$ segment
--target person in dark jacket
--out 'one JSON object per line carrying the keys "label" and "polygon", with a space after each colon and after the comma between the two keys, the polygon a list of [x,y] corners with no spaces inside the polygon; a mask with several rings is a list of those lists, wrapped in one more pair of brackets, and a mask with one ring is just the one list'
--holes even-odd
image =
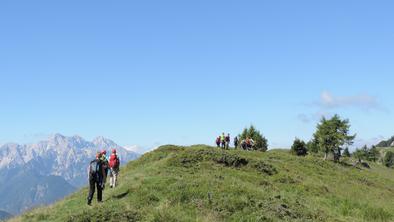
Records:
{"label": "person in dark jacket", "polygon": [[238,147],[239,141],[237,135],[234,139],[234,146],[236,150]]}
{"label": "person in dark jacket", "polygon": [[104,183],[105,171],[103,167],[103,163],[100,159],[102,156],[102,154],[98,152],[96,155],[96,159],[90,162],[88,169],[89,189],[88,200],[87,205],[91,205],[95,191],[95,188],[97,188],[97,200],[99,203],[102,202],[102,192],[104,185]]}
{"label": "person in dark jacket", "polygon": [[225,149],[227,149],[228,151],[230,144],[230,139],[231,141],[230,136],[230,134],[228,134],[225,138]]}

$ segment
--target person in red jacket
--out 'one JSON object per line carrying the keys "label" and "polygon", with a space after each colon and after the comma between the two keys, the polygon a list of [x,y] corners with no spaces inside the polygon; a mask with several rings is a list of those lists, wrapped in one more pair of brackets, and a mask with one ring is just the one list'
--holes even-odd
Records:
{"label": "person in red jacket", "polygon": [[120,162],[119,158],[116,153],[116,149],[113,149],[109,160],[110,174],[110,188],[115,188],[117,184],[117,180],[119,172],[120,166]]}

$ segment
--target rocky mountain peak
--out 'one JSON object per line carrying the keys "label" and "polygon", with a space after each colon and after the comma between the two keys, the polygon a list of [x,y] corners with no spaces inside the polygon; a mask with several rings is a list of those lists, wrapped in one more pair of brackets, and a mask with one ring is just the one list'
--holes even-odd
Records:
{"label": "rocky mountain peak", "polygon": [[62,144],[66,142],[67,141],[65,136],[62,135],[57,133],[58,134],[55,134],[49,137],[48,141],[55,144]]}
{"label": "rocky mountain peak", "polygon": [[115,142],[109,139],[105,138],[101,136],[100,136],[96,138],[91,142],[95,145],[95,146],[105,148],[115,148],[119,147]]}

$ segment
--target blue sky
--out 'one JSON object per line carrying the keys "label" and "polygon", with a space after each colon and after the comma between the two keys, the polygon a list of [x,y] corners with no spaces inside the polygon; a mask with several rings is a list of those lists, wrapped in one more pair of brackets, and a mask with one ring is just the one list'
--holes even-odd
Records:
{"label": "blue sky", "polygon": [[353,132],[358,134],[358,143],[371,143],[394,134],[393,126],[394,40],[392,1],[191,1],[30,1],[6,0],[0,2],[0,143],[11,142],[27,143],[36,141],[54,133],[69,135],[77,134],[89,139],[99,135],[108,137],[123,145],[137,144],[145,148],[168,143],[183,144],[212,143],[216,135],[222,132],[239,133],[245,126],[253,124],[265,134],[271,147],[289,147],[296,136],[306,140],[310,139],[319,117],[336,113],[351,120]]}

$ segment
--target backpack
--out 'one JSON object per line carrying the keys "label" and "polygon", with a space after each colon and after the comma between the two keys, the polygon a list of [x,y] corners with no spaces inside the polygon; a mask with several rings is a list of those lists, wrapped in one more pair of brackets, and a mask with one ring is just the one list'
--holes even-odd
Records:
{"label": "backpack", "polygon": [[115,153],[115,155],[111,155],[110,160],[110,164],[111,166],[109,167],[113,168],[118,169],[120,164],[120,162],[118,157]]}
{"label": "backpack", "polygon": [[99,174],[101,166],[101,164],[100,160],[96,159],[92,161],[91,160],[89,167],[89,174],[90,178],[98,179],[100,174]]}

